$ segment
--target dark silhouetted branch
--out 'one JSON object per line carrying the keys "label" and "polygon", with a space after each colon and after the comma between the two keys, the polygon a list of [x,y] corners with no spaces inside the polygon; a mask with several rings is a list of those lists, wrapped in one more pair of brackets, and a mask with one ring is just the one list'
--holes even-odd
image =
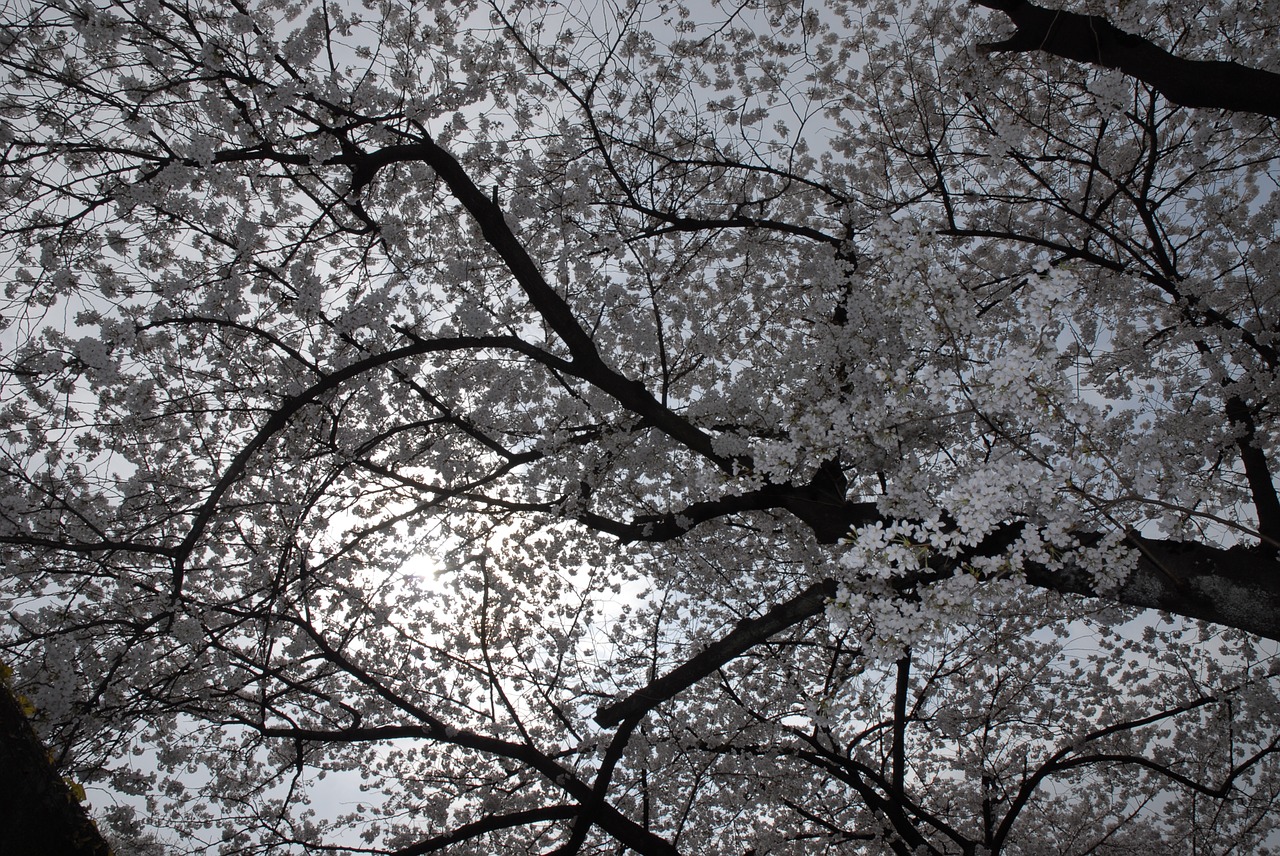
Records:
{"label": "dark silhouetted branch", "polygon": [[628,718],[647,711],[670,699],[714,672],[722,666],[773,635],[821,612],[836,593],[836,583],[830,579],[813,584],[794,597],[774,607],[760,617],[741,620],[729,634],[712,644],[680,666],[619,701],[601,708],[594,719],[603,727],[611,727]]}
{"label": "dark silhouetted branch", "polygon": [[550,806],[488,816],[480,820],[465,824],[449,832],[422,841],[394,852],[389,856],[419,856],[440,851],[460,842],[496,831],[509,828],[572,818],[580,810],[575,806]]}
{"label": "dark silhouetted branch", "polygon": [[1171,102],[1187,107],[1224,109],[1280,117],[1280,74],[1249,67],[1234,62],[1191,60],[1175,56],[1149,40],[1120,30],[1102,17],[1045,8],[1023,0],[970,0],[976,4],[1005,13],[1017,28],[1012,36],[999,42],[979,45],[984,52],[1022,52],[1040,50],[1063,58],[1119,70],[1150,85]]}

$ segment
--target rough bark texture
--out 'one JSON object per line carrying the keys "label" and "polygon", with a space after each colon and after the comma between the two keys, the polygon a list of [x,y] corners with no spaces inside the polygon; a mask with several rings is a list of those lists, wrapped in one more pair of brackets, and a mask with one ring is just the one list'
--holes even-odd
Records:
{"label": "rough bark texture", "polygon": [[978,46],[986,52],[1020,52],[1040,50],[1068,59],[1120,70],[1152,86],[1171,102],[1188,107],[1225,109],[1280,117],[1280,74],[1244,66],[1234,62],[1189,60],[1175,56],[1147,39],[1122,31],[1101,17],[1044,8],[1022,0],[971,0],[979,5],[1005,13],[1017,27],[1016,32],[1007,40]]}
{"label": "rough bark texture", "polygon": [[22,708],[6,681],[0,679],[0,853],[4,856],[109,856],[111,850],[80,803],[52,765],[45,750],[23,712]]}
{"label": "rough bark texture", "polygon": [[1057,591],[1109,598],[1127,605],[1160,610],[1236,628],[1274,639],[1280,639],[1280,570],[1273,550],[1265,548],[1243,548],[1221,549],[1195,543],[1159,540],[1130,536],[1130,542],[1141,554],[1138,566],[1116,590],[1099,592],[1085,573],[1068,569],[1052,572],[1030,567],[1026,579],[1033,585]]}

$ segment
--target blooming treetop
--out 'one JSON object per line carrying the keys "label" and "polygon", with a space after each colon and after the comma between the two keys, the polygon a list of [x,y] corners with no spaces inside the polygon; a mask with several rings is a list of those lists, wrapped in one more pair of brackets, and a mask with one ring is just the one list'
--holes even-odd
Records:
{"label": "blooming treetop", "polygon": [[[1032,3],[25,2],[6,7],[0,61],[5,352],[0,364],[0,545],[9,624],[1,641],[65,765],[126,852],[922,853],[1255,849],[1273,835],[1279,790],[1275,644],[1280,637],[1280,503],[1273,480],[1279,262],[1275,112],[1267,100],[1215,103],[1171,86],[1190,61],[1264,83],[1280,65],[1270,11],[1231,2],[1130,4],[1098,18],[1065,17],[1059,30]],[[362,782],[341,810],[315,798],[326,774]],[[1108,48],[1082,53],[1065,23],[1093,21]],[[426,553],[443,563],[434,580],[400,581],[414,557]]]}

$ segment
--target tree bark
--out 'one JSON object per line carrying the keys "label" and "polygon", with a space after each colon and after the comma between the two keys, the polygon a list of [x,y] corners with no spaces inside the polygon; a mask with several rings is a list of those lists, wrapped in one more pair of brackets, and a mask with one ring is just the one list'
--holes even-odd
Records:
{"label": "tree bark", "polygon": [[1021,52],[1041,50],[1063,58],[1119,70],[1150,85],[1171,102],[1188,107],[1230,110],[1280,117],[1280,74],[1245,66],[1235,62],[1190,60],[1175,56],[1148,39],[1122,31],[1103,18],[1041,7],[1024,0],[970,0],[978,5],[1005,13],[1017,27],[1016,32],[1006,40],[978,46],[984,52]]}
{"label": "tree bark", "polygon": [[109,856],[110,848],[71,789],[54,767],[7,681],[0,679],[0,854],[7,856]]}
{"label": "tree bark", "polygon": [[1054,571],[1030,566],[1026,572],[1027,583],[1041,588],[1113,600],[1121,604],[1170,612],[1280,640],[1280,566],[1273,550],[1266,548],[1217,548],[1197,543],[1150,539],[1132,535],[1127,539],[1140,553],[1138,565],[1122,584],[1110,591],[1099,591],[1085,572],[1070,568]]}

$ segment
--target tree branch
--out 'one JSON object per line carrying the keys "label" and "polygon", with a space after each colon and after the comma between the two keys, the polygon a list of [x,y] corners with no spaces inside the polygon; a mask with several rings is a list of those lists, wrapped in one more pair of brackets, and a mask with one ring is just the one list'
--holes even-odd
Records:
{"label": "tree branch", "polygon": [[1000,42],[978,45],[982,52],[1021,52],[1041,50],[1063,58],[1119,70],[1150,85],[1171,102],[1188,107],[1233,110],[1280,117],[1280,74],[1252,68],[1228,61],[1198,61],[1177,57],[1145,38],[1124,32],[1100,17],[1041,7],[1024,0],[970,0],[978,5],[1005,13],[1018,28],[1012,36]]}
{"label": "tree branch", "polygon": [[896,676],[893,706],[892,778],[893,789],[900,794],[905,792],[905,779],[906,757],[905,743],[907,719],[907,700],[910,686],[909,682],[911,659],[909,652],[896,662]]}
{"label": "tree branch", "polygon": [[[594,803],[593,790],[566,769],[531,745],[511,742],[469,731],[448,728],[433,720],[421,725],[393,725],[362,727],[346,727],[333,730],[253,725],[257,732],[265,737],[324,743],[378,743],[393,739],[424,740],[447,743],[520,762],[541,774],[582,804]],[[607,802],[594,804],[594,821],[619,842],[639,853],[654,856],[675,856],[678,852],[672,844],[637,824]]]}
{"label": "tree branch", "polygon": [[820,544],[834,544],[847,535],[853,527],[881,519],[873,503],[848,501],[824,484],[824,474],[821,470],[811,483],[797,487],[790,484],[769,484],[755,491],[693,503],[677,511],[638,516],[627,523],[588,511],[578,512],[573,517],[586,526],[615,536],[625,543],[669,541],[680,537],[700,524],[733,514],[779,509],[788,511],[811,528]]}
{"label": "tree branch", "polygon": [[823,611],[827,602],[836,596],[836,583],[832,580],[824,580],[813,584],[794,597],[774,607],[760,617],[744,619],[726,636],[712,644],[680,666],[619,701],[601,708],[594,717],[601,727],[611,727],[630,717],[649,711],[715,672],[722,666],[773,635]]}
{"label": "tree branch", "polygon": [[736,461],[716,452],[709,436],[690,422],[664,406],[638,381],[630,379],[609,366],[601,356],[587,330],[583,328],[568,302],[547,282],[538,266],[507,222],[502,208],[477,186],[462,164],[448,151],[431,139],[425,137],[417,143],[388,146],[369,153],[356,153],[348,158],[353,170],[352,188],[368,183],[381,168],[397,162],[416,161],[426,164],[435,172],[476,223],[488,245],[503,262],[534,308],[564,343],[572,356],[572,370],[567,372],[592,384],[681,444],[728,472],[733,472]]}
{"label": "tree branch", "polygon": [[489,816],[461,826],[449,832],[422,841],[394,852],[389,856],[422,856],[442,850],[460,842],[492,832],[513,827],[573,818],[579,811],[577,806],[566,805],[562,806],[550,806]]}
{"label": "tree branch", "polygon": [[[1280,640],[1280,567],[1270,551],[1242,548],[1221,549],[1194,543],[1150,539],[1131,534],[1128,541],[1140,552],[1137,566],[1117,588],[1101,591],[1089,572],[1072,566],[1052,570],[1031,563],[1024,571],[1028,585],[1057,592],[1101,598],[1140,608],[1161,610],[1235,628]],[[676,668],[620,700],[599,709],[594,720],[603,727],[615,726],[629,716],[645,713],[679,694],[753,647],[784,630],[822,613],[838,589],[835,580],[827,579],[816,583],[757,618],[743,619],[725,636]],[[1014,541],[1022,526],[1014,524],[996,531],[973,551],[974,555],[992,553]],[[899,581],[903,590],[923,582],[924,578]],[[946,575],[957,561],[952,559],[934,575]]]}
{"label": "tree branch", "polygon": [[1098,597],[1141,608],[1161,610],[1243,630],[1273,639],[1280,639],[1280,568],[1273,551],[1265,548],[1217,548],[1197,543],[1145,538],[1131,534],[1128,540],[1141,554],[1136,568],[1116,589],[1100,591],[1086,570],[1070,567],[1052,571],[1039,566],[1028,566],[1025,581],[1034,586],[1059,592]]}

